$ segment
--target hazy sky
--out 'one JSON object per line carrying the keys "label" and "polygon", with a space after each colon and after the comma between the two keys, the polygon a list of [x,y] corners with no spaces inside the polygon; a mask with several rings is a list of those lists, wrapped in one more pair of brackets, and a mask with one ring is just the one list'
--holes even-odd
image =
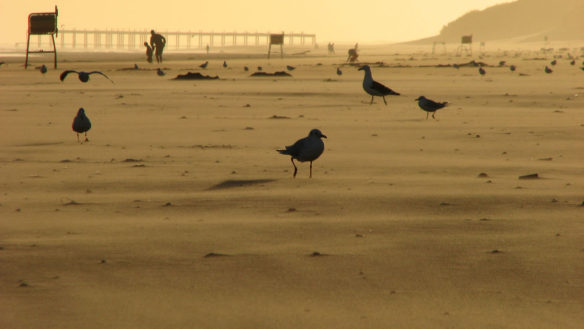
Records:
{"label": "hazy sky", "polygon": [[183,0],[167,0],[159,1],[137,0],[0,0],[0,44],[12,44],[26,41],[27,17],[29,13],[52,11],[55,4],[59,7],[59,26],[66,29],[76,28],[81,29],[107,28],[118,29],[143,29],[193,31],[204,31],[295,32],[316,33],[318,42],[323,45],[329,42],[390,42],[411,40],[437,34],[443,25],[473,9],[482,9],[498,3],[509,2],[504,0],[415,0],[403,1],[381,0],[354,1],[342,0],[297,0],[293,1],[271,0],[211,0],[205,1]]}

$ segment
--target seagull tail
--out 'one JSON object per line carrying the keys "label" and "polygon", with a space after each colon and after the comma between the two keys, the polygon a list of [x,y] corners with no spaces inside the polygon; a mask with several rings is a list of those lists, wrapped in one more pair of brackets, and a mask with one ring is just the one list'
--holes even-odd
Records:
{"label": "seagull tail", "polygon": [[289,151],[287,150],[275,150],[281,154],[289,155]]}

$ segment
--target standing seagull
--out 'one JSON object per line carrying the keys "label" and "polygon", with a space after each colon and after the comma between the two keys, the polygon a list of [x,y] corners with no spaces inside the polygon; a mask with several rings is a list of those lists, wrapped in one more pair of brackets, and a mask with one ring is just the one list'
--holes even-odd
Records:
{"label": "standing seagull", "polygon": [[244,66],[244,71],[249,71],[249,70],[248,66]]}
{"label": "standing seagull", "polygon": [[98,71],[86,72],[80,72],[73,70],[69,70],[62,72],[60,76],[60,80],[62,81],[66,78],[69,73],[77,73],[80,81],[85,83],[89,81],[89,78],[91,74],[99,74],[103,76],[109,80],[113,83],[114,83],[108,76],[103,73]]}
{"label": "standing seagull", "polygon": [[372,96],[370,105],[371,103],[372,105],[374,96],[381,96],[383,99],[386,106],[387,104],[385,97],[387,95],[400,95],[400,94],[387,87],[380,83],[379,83],[372,79],[371,68],[367,65],[365,65],[357,70],[363,70],[365,71],[363,83],[363,88],[368,94]]}
{"label": "standing seagull", "polygon": [[295,67],[290,65],[288,65],[286,66],[287,70],[292,71],[296,68]]}
{"label": "standing seagull", "polygon": [[341,71],[340,67],[338,67],[336,73],[338,73],[336,74],[340,76],[341,74],[342,76],[342,71]]}
{"label": "standing seagull", "polygon": [[486,73],[486,71],[481,67],[479,67],[479,72],[481,76],[484,76]]}
{"label": "standing seagull", "polygon": [[549,74],[553,72],[553,70],[547,66],[545,66],[545,70],[544,68],[545,73]]}
{"label": "standing seagull", "polygon": [[87,132],[91,127],[91,123],[89,119],[85,114],[84,108],[80,108],[76,116],[73,121],[72,128],[77,134],[77,138],[79,143],[79,134],[81,133],[85,133],[85,142],[89,141],[87,137]]}
{"label": "standing seagull", "polygon": [[43,64],[39,69],[42,74],[46,74],[48,70],[46,65]]}
{"label": "standing seagull", "polygon": [[229,67],[227,66],[229,65],[225,62],[227,61],[224,61],[223,66],[225,68]]}
{"label": "standing seagull", "polygon": [[512,72],[514,72],[516,70],[516,66],[514,65],[512,65],[509,67]]}
{"label": "standing seagull", "polygon": [[157,75],[160,76],[165,76],[165,73],[162,69],[158,68],[157,71]]}
{"label": "standing seagull", "polygon": [[208,63],[208,61],[204,62],[203,64],[199,65],[199,67],[205,69],[207,67]]}
{"label": "standing seagull", "polygon": [[318,158],[324,152],[324,144],[321,138],[328,138],[322,134],[320,130],[316,129],[312,129],[307,137],[300,139],[290,146],[286,146],[284,150],[277,150],[279,153],[291,156],[291,161],[294,167],[294,172],[293,176],[295,179],[297,172],[297,168],[294,162],[294,158],[301,162],[310,161],[310,178],[312,178],[312,162]]}
{"label": "standing seagull", "polygon": [[557,64],[557,60],[553,59],[555,60],[553,60],[549,63],[553,66],[555,66]]}
{"label": "standing seagull", "polygon": [[436,102],[432,100],[428,99],[423,96],[421,96],[416,99],[418,102],[419,107],[423,110],[427,112],[427,119],[430,112],[433,112],[432,117],[436,120],[435,116],[435,112],[440,109],[445,107],[448,103],[449,102]]}

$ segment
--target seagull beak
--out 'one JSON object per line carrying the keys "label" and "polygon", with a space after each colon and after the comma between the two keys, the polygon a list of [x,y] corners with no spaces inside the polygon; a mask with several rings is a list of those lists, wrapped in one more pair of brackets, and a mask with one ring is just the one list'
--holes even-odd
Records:
{"label": "seagull beak", "polygon": [[327,136],[323,134],[321,134],[322,139],[323,138],[327,138]]}
{"label": "seagull beak", "polygon": [[361,67],[357,70],[364,70],[364,67]]}

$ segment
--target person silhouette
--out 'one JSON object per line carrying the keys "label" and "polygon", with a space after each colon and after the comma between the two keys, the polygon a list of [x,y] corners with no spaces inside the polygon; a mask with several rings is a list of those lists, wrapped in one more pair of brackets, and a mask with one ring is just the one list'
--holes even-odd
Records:
{"label": "person silhouette", "polygon": [[160,34],[155,33],[155,31],[151,29],[151,34],[150,45],[151,45],[155,52],[157,63],[161,63],[162,61],[162,54],[166,43],[166,39]]}
{"label": "person silhouette", "polygon": [[153,61],[153,50],[147,42],[144,42],[144,46],[146,47],[146,51],[147,61],[148,63],[152,63]]}

